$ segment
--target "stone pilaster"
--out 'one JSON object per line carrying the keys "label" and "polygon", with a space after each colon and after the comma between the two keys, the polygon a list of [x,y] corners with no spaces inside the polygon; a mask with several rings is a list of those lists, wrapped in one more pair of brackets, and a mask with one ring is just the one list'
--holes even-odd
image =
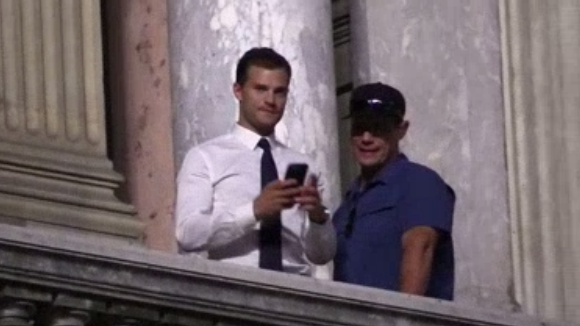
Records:
{"label": "stone pilaster", "polygon": [[498,1],[483,1],[439,2],[419,0],[402,1],[398,0],[376,1],[351,1],[352,55],[354,85],[366,82],[382,81],[398,87],[406,96],[410,129],[402,147],[411,159],[427,165],[439,172],[455,188],[457,199],[454,226],[454,234],[456,253],[456,300],[499,309],[511,310],[515,308],[510,295],[511,284],[510,244],[504,142],[504,128],[502,100],[500,35]]}
{"label": "stone pilaster", "polygon": [[114,191],[122,179],[113,169],[107,155],[102,66],[100,1],[94,0],[80,1],[72,0],[0,0],[0,39],[1,45],[0,70],[0,214],[4,221],[22,225],[41,225],[45,227],[70,228],[91,233],[103,233],[117,237],[133,239],[140,235],[140,227],[132,217],[133,209],[115,198]]}
{"label": "stone pilaster", "polygon": [[289,1],[276,0],[268,1],[192,1],[174,0],[169,3],[173,85],[173,97],[175,112],[174,138],[178,166],[189,147],[227,132],[237,120],[237,104],[232,93],[235,66],[240,56],[250,48],[258,46],[269,46],[281,53],[289,60],[293,68],[290,96],[284,117],[276,131],[279,138],[293,148],[312,156],[322,171],[327,190],[325,198],[332,208],[337,206],[340,195],[338,160],[333,55],[330,1],[311,1],[307,0]]}
{"label": "stone pilaster", "polygon": [[[351,43],[351,21],[350,4],[349,0],[337,0],[332,1],[333,13],[333,31],[336,83],[337,107],[339,117],[344,117],[348,115],[349,107],[350,94],[353,88],[353,81],[351,59],[352,44]],[[339,145],[341,180],[341,189],[347,189],[355,176],[358,175],[359,169],[357,165],[353,163],[353,157],[350,148],[350,123],[348,119],[339,119],[338,123]]]}
{"label": "stone pilaster", "polygon": [[137,211],[137,218],[145,224],[143,243],[148,247],[157,249],[176,252],[176,244],[174,235],[173,214],[175,183],[175,169],[173,156],[171,90],[169,71],[169,43],[166,0],[107,0],[102,2],[105,17],[106,53],[106,78],[107,92],[110,102],[110,118],[112,137],[110,142],[116,166],[127,180],[123,192],[128,202],[132,203]]}
{"label": "stone pilaster", "polygon": [[580,1],[566,0],[555,2],[517,0],[513,1],[501,1],[504,42],[504,71],[507,147],[514,270],[516,297],[526,312],[552,318],[580,322],[580,219],[580,169],[578,165],[580,158],[580,146],[577,141],[580,137],[580,64],[578,60],[580,49]]}

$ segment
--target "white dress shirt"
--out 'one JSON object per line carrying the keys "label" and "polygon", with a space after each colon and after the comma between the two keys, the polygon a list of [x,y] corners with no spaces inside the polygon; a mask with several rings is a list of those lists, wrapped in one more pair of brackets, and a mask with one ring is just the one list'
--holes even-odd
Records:
{"label": "white dress shirt", "polygon": [[[231,133],[215,138],[193,148],[187,153],[177,178],[176,227],[176,237],[182,253],[196,253],[211,259],[257,267],[259,266],[259,225],[253,211],[253,201],[261,192],[260,166],[263,150],[256,146],[261,136],[237,124]],[[312,275],[311,263],[324,264],[333,258],[336,248],[335,232],[330,219],[324,224],[310,223],[305,211],[296,206],[281,211],[282,231],[282,249],[283,267],[285,272],[307,275]],[[316,174],[313,163],[308,157],[293,150],[276,141],[273,137],[268,137],[278,172],[279,178],[283,177],[289,163],[307,163],[309,167],[309,174]],[[324,187],[318,177],[319,191],[322,193]]]}

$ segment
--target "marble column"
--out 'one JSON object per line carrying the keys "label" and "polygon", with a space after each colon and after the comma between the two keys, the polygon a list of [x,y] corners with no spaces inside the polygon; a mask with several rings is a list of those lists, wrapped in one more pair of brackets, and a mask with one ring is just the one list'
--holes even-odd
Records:
{"label": "marble column", "polygon": [[3,221],[21,225],[74,229],[89,234],[108,234],[115,238],[134,239],[140,236],[140,225],[133,217],[132,207],[119,201],[114,195],[114,191],[122,181],[121,175],[115,173],[107,154],[102,65],[100,0],[77,1],[73,0],[0,0],[0,213]]}
{"label": "marble column", "polygon": [[170,25],[174,108],[175,112],[174,139],[178,167],[186,151],[194,145],[227,132],[237,119],[237,104],[232,93],[235,66],[240,56],[250,48],[258,46],[272,47],[286,57],[294,69],[285,116],[276,128],[277,136],[290,147],[313,157],[322,171],[322,177],[327,187],[324,198],[332,208],[336,207],[340,198],[335,98],[331,17],[331,1],[309,0],[285,1],[279,0],[257,1],[195,1],[173,0],[170,4]]}
{"label": "marble column", "polygon": [[110,101],[112,133],[111,145],[117,167],[127,179],[123,193],[126,200],[135,206],[138,219],[145,224],[143,243],[149,248],[175,252],[176,248],[173,219],[173,210],[175,191],[175,169],[173,155],[171,91],[169,65],[169,41],[167,17],[167,0],[108,0],[103,2],[106,20],[105,31],[107,41],[107,88]]}
{"label": "marble column", "polygon": [[514,1],[502,1],[502,26],[504,30],[504,78],[506,93],[506,126],[511,218],[512,222],[514,270],[516,296],[526,312],[550,318],[576,322],[580,322],[580,206],[578,199],[580,195],[580,145],[577,141],[580,137],[580,64],[578,60],[580,49],[580,2],[576,0],[562,0],[556,2],[518,0]]}
{"label": "marble column", "polygon": [[[353,86],[353,76],[351,62],[351,25],[350,0],[332,0],[333,15],[334,55],[335,59],[335,63],[337,106],[339,117],[343,117],[348,116],[350,96]],[[340,119],[338,124],[340,149],[341,189],[347,189],[360,170],[357,165],[353,163],[353,157],[350,148],[350,124],[348,119]]]}
{"label": "marble column", "polygon": [[498,1],[469,1],[391,0],[380,1],[359,0],[351,2],[352,58],[353,81],[356,87],[359,83],[381,81],[398,87],[406,96],[410,129],[402,147],[411,159],[429,166],[440,173],[456,191],[457,197],[453,234],[456,252],[456,301],[497,309],[510,310],[517,308],[512,298],[512,277],[510,261],[510,243],[504,143],[504,127],[502,98],[500,37]]}

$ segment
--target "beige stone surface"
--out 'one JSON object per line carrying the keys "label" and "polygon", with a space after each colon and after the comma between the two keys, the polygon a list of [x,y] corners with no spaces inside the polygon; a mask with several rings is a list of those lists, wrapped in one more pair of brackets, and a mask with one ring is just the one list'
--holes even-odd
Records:
{"label": "beige stone surface", "polygon": [[167,9],[166,1],[154,0],[141,1],[135,0],[113,1],[105,2],[107,24],[109,68],[108,83],[110,92],[113,129],[115,137],[112,141],[115,160],[127,181],[124,188],[124,195],[135,207],[139,219],[145,226],[143,239],[145,246],[153,249],[176,252],[176,243],[174,235],[173,210],[175,191],[175,172],[173,155],[172,116],[169,68]]}
{"label": "beige stone surface", "polygon": [[509,193],[512,236],[515,290],[517,298],[527,312],[561,320],[580,322],[580,213],[580,165],[580,109],[580,62],[577,57],[580,50],[580,0],[564,0],[551,2],[535,0],[517,0],[513,1],[502,1],[502,23],[504,31],[504,80],[506,99],[506,142],[509,177]]}

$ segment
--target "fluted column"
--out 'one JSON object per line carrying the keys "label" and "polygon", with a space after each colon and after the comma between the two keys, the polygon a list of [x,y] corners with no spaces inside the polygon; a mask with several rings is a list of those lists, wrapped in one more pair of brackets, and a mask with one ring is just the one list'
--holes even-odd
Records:
{"label": "fluted column", "polygon": [[100,4],[99,0],[0,0],[0,214],[3,220],[18,224],[54,226],[99,233],[125,238],[137,238],[141,229],[132,217],[132,208],[116,199],[113,192],[122,180],[113,170],[107,155],[107,139],[105,121],[101,41]]}
{"label": "fluted column", "polygon": [[505,310],[517,309],[510,292],[512,283],[510,257],[509,219],[508,215],[504,145],[504,127],[502,101],[499,14],[498,1],[469,1],[390,0],[380,1],[358,0],[352,2],[351,14],[352,42],[351,46],[354,83],[381,81],[397,86],[406,96],[410,128],[402,148],[412,159],[429,166],[439,172],[455,189],[457,197],[453,233],[455,241],[456,265],[456,301]]}
{"label": "fluted column", "polygon": [[504,32],[504,79],[506,87],[506,121],[509,180],[516,296],[527,312],[551,318],[580,322],[580,204],[578,200],[580,196],[580,145],[577,140],[580,136],[580,64],[578,60],[580,49],[580,2],[576,0],[564,0],[556,2],[517,0],[513,1],[502,1],[502,25]]}
{"label": "fluted column", "polygon": [[322,177],[327,186],[325,198],[334,209],[338,203],[340,193],[339,182],[335,96],[331,28],[331,2],[303,0],[291,1],[274,0],[262,1],[192,1],[177,0],[169,2],[173,81],[173,97],[175,114],[174,141],[178,166],[189,147],[227,132],[236,121],[237,104],[232,93],[235,66],[240,56],[252,47],[261,46],[272,47],[286,57],[294,68],[285,116],[277,127],[276,132],[280,139],[292,148],[312,156],[322,170]]}

